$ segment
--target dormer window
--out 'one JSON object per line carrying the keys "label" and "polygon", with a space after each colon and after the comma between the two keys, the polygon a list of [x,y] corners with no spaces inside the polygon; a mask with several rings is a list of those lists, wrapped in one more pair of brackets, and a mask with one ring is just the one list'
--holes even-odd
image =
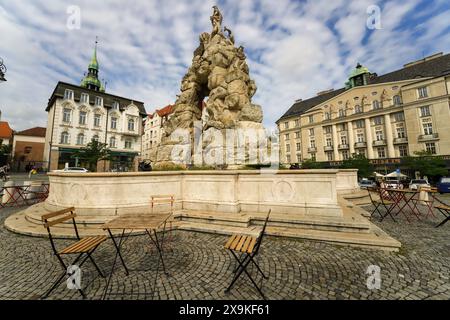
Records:
{"label": "dormer window", "polygon": [[116,101],[115,100],[112,104],[112,109],[115,110],[119,110],[119,103]]}
{"label": "dormer window", "polygon": [[96,97],[95,100],[95,105],[98,106],[102,106],[103,104],[103,99],[100,97]]}
{"label": "dormer window", "polygon": [[73,100],[74,96],[74,92],[72,90],[66,89],[64,93],[64,99],[67,100]]}
{"label": "dormer window", "polygon": [[80,102],[83,103],[89,103],[89,95],[85,93],[81,93]]}

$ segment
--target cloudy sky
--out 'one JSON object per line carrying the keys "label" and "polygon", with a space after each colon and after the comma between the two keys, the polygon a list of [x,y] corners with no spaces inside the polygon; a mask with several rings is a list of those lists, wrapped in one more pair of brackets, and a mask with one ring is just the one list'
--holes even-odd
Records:
{"label": "cloudy sky", "polygon": [[[269,127],[299,98],[306,99],[325,89],[342,88],[348,74],[358,61],[367,66],[371,71],[380,74],[399,68],[406,63],[440,51],[450,53],[450,0],[357,0],[313,0],[309,1],[269,0],[265,1],[239,0],[219,1],[191,0],[187,1],[111,0],[98,1],[56,0],[0,0],[0,55],[8,69],[6,76],[8,81],[0,83],[0,108],[3,120],[9,121],[15,131],[35,126],[46,126],[47,116],[45,110],[46,104],[57,82],[62,81],[78,84],[82,78],[92,53],[95,37],[99,37],[100,78],[108,80],[107,92],[143,101],[148,112],[172,103],[179,91],[180,80],[189,66],[201,32],[211,31],[210,19],[212,5],[218,4],[224,17],[224,24],[234,31],[237,45],[244,45],[252,75],[259,89],[253,100],[264,108],[264,124]],[[374,26],[374,11],[368,10],[374,5],[379,6],[381,30],[366,25]],[[79,29],[74,27],[71,6],[79,7],[81,24]]]}

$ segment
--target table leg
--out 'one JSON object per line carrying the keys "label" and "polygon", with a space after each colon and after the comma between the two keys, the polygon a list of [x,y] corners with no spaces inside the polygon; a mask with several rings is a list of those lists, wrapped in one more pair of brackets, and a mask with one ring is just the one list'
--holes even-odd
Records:
{"label": "table leg", "polygon": [[[153,229],[154,237],[155,237],[154,239],[150,232],[149,232],[147,228],[146,231],[152,241],[156,247],[158,251],[161,262],[162,262],[163,270],[167,277],[169,275],[166,270],[165,267],[162,251],[162,241],[160,244],[157,234],[156,229]],[[163,237],[162,240],[164,237],[163,235]]]}

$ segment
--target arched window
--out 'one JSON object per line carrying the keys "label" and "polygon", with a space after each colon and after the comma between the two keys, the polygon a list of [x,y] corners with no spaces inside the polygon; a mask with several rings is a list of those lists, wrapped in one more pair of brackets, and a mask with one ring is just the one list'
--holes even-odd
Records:
{"label": "arched window", "polygon": [[78,133],[77,140],[77,145],[83,145],[84,143],[84,134],[80,133],[79,135]]}
{"label": "arched window", "polygon": [[134,131],[135,129],[135,124],[134,119],[129,119],[128,122],[128,130],[130,131]]}
{"label": "arched window", "polygon": [[109,143],[111,148],[115,148],[116,146],[116,139],[115,137],[111,137],[110,139],[110,143]]}
{"label": "arched window", "polygon": [[69,136],[68,132],[62,132],[61,134],[61,138],[60,143],[63,144],[69,144]]}
{"label": "arched window", "polygon": [[401,103],[401,97],[399,95],[395,95],[394,97],[393,95],[393,102],[395,106],[399,106]]}
{"label": "arched window", "polygon": [[378,100],[374,100],[373,103],[373,108],[374,110],[379,109],[380,109],[381,105],[380,107],[380,102]]}

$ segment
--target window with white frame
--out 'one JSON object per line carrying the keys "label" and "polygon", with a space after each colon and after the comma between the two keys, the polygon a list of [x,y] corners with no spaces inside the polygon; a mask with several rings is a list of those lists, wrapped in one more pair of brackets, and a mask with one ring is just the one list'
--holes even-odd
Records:
{"label": "window with white frame", "polygon": [[343,109],[339,109],[339,116],[340,118],[345,117],[345,110]]}
{"label": "window with white frame", "polygon": [[310,147],[312,148],[316,148],[315,140],[313,139],[311,139],[310,142]]}
{"label": "window with white frame", "polygon": [[400,157],[404,157],[408,156],[408,146],[406,145],[400,145],[399,148],[399,153]]}
{"label": "window with white frame", "polygon": [[360,149],[362,148],[358,149],[357,148],[356,153],[359,155],[365,156],[366,154],[365,149]]}
{"label": "window with white frame", "polygon": [[131,149],[132,147],[132,141],[128,139],[128,140],[125,141],[125,149]]}
{"label": "window with white frame", "polygon": [[419,99],[423,98],[427,98],[428,96],[428,94],[427,87],[422,87],[417,89]]}
{"label": "window with white frame", "polygon": [[386,156],[385,148],[383,147],[379,147],[378,146],[377,151],[378,158],[385,158]]}
{"label": "window with white frame", "polygon": [[113,101],[112,105],[112,109],[117,110],[119,110],[119,103],[117,101]]}
{"label": "window with white frame", "polygon": [[375,135],[376,133],[376,140],[378,141],[382,141],[384,139],[383,135],[383,131],[381,130],[376,130]]}
{"label": "window with white frame", "polygon": [[286,134],[285,135],[285,140],[289,140],[289,133],[288,133]]}
{"label": "window with white frame", "polygon": [[285,129],[289,129],[289,122],[287,121],[285,122],[284,123]]}
{"label": "window with white frame", "polygon": [[116,139],[115,137],[111,137],[109,143],[109,144],[111,148],[115,148],[116,146]]}
{"label": "window with white frame", "polygon": [[83,103],[89,103],[89,95],[85,93],[81,93],[80,102]]}
{"label": "window with white frame", "polygon": [[100,106],[102,106],[103,103],[103,99],[100,97],[96,97],[95,100],[95,105]]}
{"label": "window with white frame", "polygon": [[96,127],[100,127],[101,123],[101,115],[99,114],[95,114],[94,117],[94,126]]}
{"label": "window with white frame", "polygon": [[430,106],[422,106],[421,108],[420,106],[420,111],[421,117],[423,117],[430,116],[431,114],[430,110]]}
{"label": "window with white frame", "polygon": [[425,143],[426,151],[432,154],[436,154],[437,153],[436,150],[436,144],[433,142],[429,143]]}
{"label": "window with white frame", "polygon": [[359,129],[364,127],[364,120],[357,120],[356,122],[355,120],[356,128],[357,128]]}
{"label": "window with white frame", "polygon": [[341,137],[341,145],[347,145],[347,136],[345,135],[341,135],[340,139]]}
{"label": "window with white frame", "polygon": [[115,117],[111,117],[111,129],[117,129],[117,118]]}
{"label": "window with white frame", "polygon": [[297,154],[296,156],[297,158],[297,162],[299,162],[300,164],[301,160],[301,154]]}
{"label": "window with white frame", "polygon": [[94,135],[92,139],[94,141],[98,142],[99,140],[99,136],[98,135]]}
{"label": "window with white frame", "polygon": [[311,115],[309,117],[309,123],[313,123],[314,121],[314,117],[315,116]]}
{"label": "window with white frame", "polygon": [[423,131],[424,135],[432,135],[433,133],[433,127],[431,122],[425,122],[427,123],[423,123]]}
{"label": "window with white frame", "polygon": [[378,100],[374,100],[372,103],[373,107],[373,110],[376,110],[381,108],[381,105],[379,101]]}
{"label": "window with white frame", "polygon": [[314,136],[314,128],[310,128],[309,131],[309,136]]}
{"label": "window with white frame", "polygon": [[331,137],[327,137],[326,140],[326,146],[331,147],[332,145],[332,141]]}
{"label": "window with white frame", "polygon": [[66,89],[64,93],[64,99],[67,100],[73,100],[74,96],[74,92],[72,90]]}
{"label": "window with white frame", "polygon": [[348,160],[349,158],[349,152],[347,150],[343,150],[342,152],[342,156],[343,160]]}
{"label": "window with white frame", "polygon": [[295,132],[295,138],[300,138],[300,131],[296,131],[298,132]]}
{"label": "window with white frame", "polygon": [[326,152],[328,162],[329,161],[333,161],[333,152]]}
{"label": "window with white frame", "polygon": [[383,119],[382,116],[377,116],[379,117],[375,117],[373,118],[374,124],[375,125],[380,125],[383,123]]}
{"label": "window with white frame", "polygon": [[84,143],[84,134],[81,133],[77,135],[77,145],[83,145]]}
{"label": "window with white frame", "polygon": [[397,123],[398,122],[404,121],[404,113],[402,112],[398,112],[394,114],[394,119]]}
{"label": "window with white frame", "polygon": [[80,111],[79,114],[79,123],[80,125],[84,125],[86,124],[87,112],[83,111]]}
{"label": "window with white frame", "polygon": [[311,153],[311,159],[312,161],[316,161],[316,153]]}
{"label": "window with white frame", "polygon": [[325,134],[331,134],[332,132],[332,127],[331,126],[327,126],[325,127],[324,128]]}
{"label": "window with white frame", "polygon": [[364,134],[362,133],[357,133],[357,142],[360,143],[364,142]]}
{"label": "window with white frame", "polygon": [[363,109],[361,105],[356,105],[355,108],[355,114],[362,113],[363,113]]}
{"label": "window with white frame", "polygon": [[397,138],[406,138],[406,134],[405,129],[404,127],[398,127],[396,128],[397,134]]}
{"label": "window with white frame", "polygon": [[71,119],[71,109],[65,108],[63,110],[63,122],[68,123],[70,123]]}
{"label": "window with white frame", "polygon": [[326,112],[324,113],[325,117],[325,120],[330,120],[331,118],[331,113],[330,112]]}
{"label": "window with white frame", "polygon": [[67,132],[62,132],[61,135],[60,143],[63,144],[69,144],[69,133]]}
{"label": "window with white frame", "polygon": [[296,151],[301,151],[301,143],[296,143]]}
{"label": "window with white frame", "polygon": [[393,98],[393,103],[396,107],[397,106],[401,105],[401,97],[398,95],[394,95]]}

